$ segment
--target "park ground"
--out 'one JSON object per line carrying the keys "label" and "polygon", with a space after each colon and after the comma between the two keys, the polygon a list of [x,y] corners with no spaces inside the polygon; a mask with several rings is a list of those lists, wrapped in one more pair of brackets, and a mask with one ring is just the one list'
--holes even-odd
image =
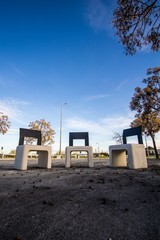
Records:
{"label": "park ground", "polygon": [[22,171],[14,170],[14,161],[0,161],[0,239],[5,240],[65,240],[144,240],[160,240],[160,160],[148,160],[149,165],[148,169],[141,169],[135,170],[124,168],[110,168],[108,165],[108,160],[94,160],[95,166],[93,169],[87,167],[86,161],[82,160],[74,161],[70,169],[65,169],[64,164],[64,160],[52,160],[52,168],[49,170],[37,168],[36,161],[29,161],[28,171]]}

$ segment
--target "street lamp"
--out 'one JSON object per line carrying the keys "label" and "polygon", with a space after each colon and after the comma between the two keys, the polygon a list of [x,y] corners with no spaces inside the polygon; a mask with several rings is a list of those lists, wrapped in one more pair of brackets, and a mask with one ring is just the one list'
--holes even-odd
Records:
{"label": "street lamp", "polygon": [[97,150],[98,156],[99,158],[100,154],[99,143],[96,142],[97,146]]}
{"label": "street lamp", "polygon": [[[1,147],[1,158],[3,158],[3,147]],[[0,112],[1,115],[3,115],[3,112]]]}
{"label": "street lamp", "polygon": [[61,150],[62,136],[62,120],[63,110],[63,106],[67,104],[68,103],[63,103],[62,105],[61,103],[60,117],[60,140],[59,151],[59,155],[61,155]]}

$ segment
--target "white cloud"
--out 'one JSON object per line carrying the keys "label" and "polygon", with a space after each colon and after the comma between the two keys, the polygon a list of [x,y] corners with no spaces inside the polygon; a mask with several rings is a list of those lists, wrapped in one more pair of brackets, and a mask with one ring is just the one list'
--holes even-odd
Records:
{"label": "white cloud", "polygon": [[7,98],[9,99],[0,99],[0,112],[4,112],[2,113],[8,115],[9,121],[11,122],[11,126],[5,135],[0,134],[0,141],[3,147],[4,147],[4,151],[5,153],[9,153],[12,149],[16,149],[18,143],[19,133],[19,127],[21,127],[24,125],[26,125],[26,107],[27,107],[29,103],[25,101],[17,99],[11,98]]}
{"label": "white cloud", "polygon": [[[98,148],[98,146],[100,150],[107,151],[109,146],[112,145],[116,144],[114,140],[113,141],[113,136],[114,132],[118,132],[118,133],[122,134],[123,130],[127,128],[130,128],[130,124],[133,120],[134,119],[134,115],[132,112],[125,115],[114,115],[114,116],[96,120],[97,121],[88,120],[80,118],[72,118],[66,119],[64,123],[65,129],[67,129],[67,134],[63,134],[65,146],[63,147],[67,146],[68,142],[68,132],[77,131],[84,132],[82,131],[89,132],[89,141],[94,150]],[[148,145],[153,146],[153,145],[152,141],[150,137],[147,137]],[[130,141],[128,138],[128,141],[135,142],[134,136]],[[159,135],[160,134],[156,134],[156,138],[158,141]],[[157,141],[157,147],[160,147],[160,146]],[[145,143],[145,138],[143,137],[144,145]]]}
{"label": "white cloud", "polygon": [[102,1],[104,0],[89,0],[89,4],[87,14],[86,14],[89,24],[93,29],[98,30],[104,30],[109,31],[107,30],[111,29],[111,20],[113,9],[113,3],[112,1],[107,3],[107,4]]}
{"label": "white cloud", "polygon": [[17,128],[10,128],[7,133],[7,134],[12,135],[16,135],[14,134],[18,135],[19,131],[19,129]]}
{"label": "white cloud", "polygon": [[24,76],[24,74],[19,68],[12,64],[9,64],[12,69],[19,75]]}
{"label": "white cloud", "polygon": [[86,131],[96,133],[103,133],[103,128],[100,124],[90,120],[81,119],[77,118],[72,118],[74,119],[67,119],[65,122],[66,127],[72,129],[72,131]]}
{"label": "white cloud", "polygon": [[100,148],[100,149],[107,150],[109,145],[115,144],[114,140],[112,139],[113,137],[114,132],[118,132],[122,134],[123,129],[129,128],[130,126],[131,121],[133,121],[133,115],[132,113],[128,113],[127,115],[107,117],[102,119],[99,119],[95,121],[78,118],[74,118],[68,119],[64,122],[66,130],[67,128],[69,132],[74,131],[84,131],[89,132],[90,140],[90,144],[95,148],[97,148],[97,144]]}
{"label": "white cloud", "polygon": [[97,95],[87,96],[83,97],[84,102],[85,101],[93,101],[99,99],[105,98],[111,96],[110,94],[101,94]]}
{"label": "white cloud", "polygon": [[4,112],[2,113],[8,115],[9,119],[12,120],[16,121],[17,122],[22,123],[23,115],[23,107],[26,105],[28,105],[28,102],[19,100],[17,99],[11,98],[7,98],[9,99],[3,99],[5,100],[0,99],[0,112]]}
{"label": "white cloud", "polygon": [[124,128],[128,128],[130,125],[131,121],[133,121],[133,115],[131,114],[129,114],[125,116],[118,116],[108,117],[101,119],[96,120],[98,121],[94,121],[77,118],[67,119],[65,122],[66,127],[71,129],[75,131],[86,131],[91,132],[95,134],[107,136],[109,132],[109,134],[113,134],[113,132],[117,131],[121,131],[121,133]]}
{"label": "white cloud", "polygon": [[148,53],[146,54],[151,53],[151,44],[147,45],[145,45],[143,44],[140,50],[139,48],[138,51],[141,53]]}
{"label": "white cloud", "polygon": [[122,81],[116,88],[117,91],[119,91],[123,88],[121,87],[125,87],[123,86],[125,85],[129,82],[127,81]]}
{"label": "white cloud", "polygon": [[4,87],[6,86],[6,82],[4,78],[0,77],[0,84],[3,88]]}
{"label": "white cloud", "polygon": [[0,76],[0,86],[4,88],[12,88],[14,85],[15,84],[13,80],[8,80],[6,77]]}

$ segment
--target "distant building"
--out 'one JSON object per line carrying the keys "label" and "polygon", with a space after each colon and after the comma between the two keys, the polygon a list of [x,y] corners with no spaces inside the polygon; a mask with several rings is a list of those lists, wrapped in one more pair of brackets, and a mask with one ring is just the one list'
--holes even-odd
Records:
{"label": "distant building", "polygon": [[[149,148],[145,148],[146,152],[146,155],[150,154],[148,155],[150,156],[154,156],[155,154],[154,148],[150,146],[147,147]],[[157,149],[159,156],[160,154],[160,149]]]}

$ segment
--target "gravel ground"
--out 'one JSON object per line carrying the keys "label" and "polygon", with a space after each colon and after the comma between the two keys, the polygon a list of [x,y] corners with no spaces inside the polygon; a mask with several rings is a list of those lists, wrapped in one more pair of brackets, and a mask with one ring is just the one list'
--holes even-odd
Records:
{"label": "gravel ground", "polygon": [[155,161],[150,160],[148,169],[133,170],[125,168],[109,168],[107,160],[96,160],[94,169],[87,168],[86,161],[74,161],[72,166],[69,170],[64,168],[64,160],[59,160],[53,161],[51,170],[41,169],[37,168],[36,161],[29,161],[29,166],[27,171],[20,171],[14,170],[13,161],[6,161],[0,161],[0,239],[5,240],[55,240],[119,240],[123,239],[134,240],[160,240],[160,160]]}

